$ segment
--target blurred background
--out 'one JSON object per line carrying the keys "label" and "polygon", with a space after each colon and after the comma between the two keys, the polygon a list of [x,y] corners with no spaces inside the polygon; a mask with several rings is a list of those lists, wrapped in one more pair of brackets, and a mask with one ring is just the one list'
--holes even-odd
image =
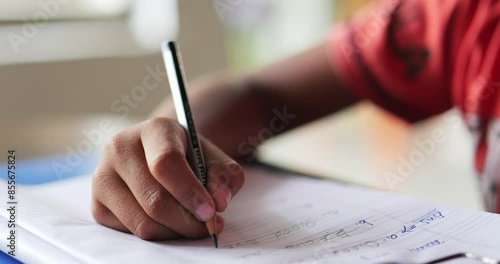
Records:
{"label": "blurred background", "polygon": [[[53,159],[60,160],[64,166],[68,165],[68,153],[81,153],[92,131],[100,127],[103,120],[110,121],[115,132],[145,117],[169,94],[167,83],[155,73],[164,70],[158,44],[165,39],[177,39],[181,47],[188,80],[219,70],[249,71],[314,46],[323,41],[335,22],[345,20],[357,10],[373,2],[369,0],[229,0],[194,1],[186,0],[0,0],[0,151],[15,147],[22,159],[49,157],[46,163],[54,165]],[[259,155],[263,161],[305,173],[378,188],[395,190],[428,199],[475,209],[483,209],[472,167],[472,148],[469,137],[461,123],[444,122],[440,116],[413,127],[368,103],[362,103],[338,115],[331,116],[270,141],[261,148]],[[417,150],[416,141],[427,138],[437,128],[446,131],[447,141],[415,168],[412,173],[394,188],[390,188],[384,175],[398,170],[402,161]],[[142,89],[146,78],[157,82],[157,88],[149,90]],[[454,189],[461,197],[442,190],[450,182],[454,182]],[[98,152],[101,142],[83,153]],[[0,155],[0,161],[6,160],[6,155]],[[447,115],[456,116],[453,111]]]}
{"label": "blurred background", "polygon": [[[136,86],[143,86],[144,78],[164,69],[159,47],[162,40],[177,39],[181,47],[188,80],[216,71],[248,71],[308,48],[324,40],[335,19],[347,17],[354,10],[369,2],[365,0],[347,1],[321,0],[306,1],[300,0],[221,0],[199,1],[153,0],[23,0],[13,1],[0,0],[0,78],[1,82],[0,107],[1,126],[12,127],[1,132],[0,147],[16,146],[23,149],[23,157],[36,157],[42,155],[60,153],[63,139],[70,141],[74,134],[81,134],[82,128],[88,127],[87,119],[97,115],[119,115],[124,124],[145,118],[170,93],[166,82],[159,83],[158,88],[144,92],[137,90]],[[124,96],[131,96],[132,104],[126,104]],[[56,143],[50,138],[55,134],[59,134],[59,139]],[[123,107],[129,108],[126,113],[122,111]],[[0,154],[0,160],[6,159]]]}
{"label": "blurred background", "polygon": [[[162,62],[158,46],[162,39],[178,39],[182,48],[188,79],[222,69],[248,70],[303,50],[322,41],[335,20],[344,17],[368,1],[298,0],[234,0],[198,1],[155,0],[41,0],[24,0],[12,1],[0,0],[0,79],[2,83],[1,107],[10,111],[0,111],[0,119],[14,119],[65,113],[72,114],[111,112],[110,105],[112,101],[142,82],[147,66],[155,67]],[[143,119],[163,97],[167,96],[168,89],[164,88],[153,91],[130,115]]]}

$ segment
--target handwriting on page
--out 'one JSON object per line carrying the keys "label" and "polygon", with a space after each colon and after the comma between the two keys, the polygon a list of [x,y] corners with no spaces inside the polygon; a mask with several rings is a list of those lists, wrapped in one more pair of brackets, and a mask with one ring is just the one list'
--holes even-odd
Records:
{"label": "handwriting on page", "polygon": [[[406,224],[391,231],[387,232],[381,232],[381,235],[355,241],[354,243],[349,243],[342,245],[334,245],[330,247],[326,247],[319,251],[318,254],[319,259],[329,257],[339,256],[339,255],[352,253],[363,250],[365,248],[378,248],[387,243],[397,243],[397,241],[402,239],[413,232],[417,232],[419,227],[432,224],[436,220],[445,218],[444,216],[440,211],[434,210],[432,212],[424,216],[418,220],[408,224]],[[316,241],[325,243],[357,235],[362,235],[361,228],[353,228],[354,224],[349,227],[343,229],[334,235],[327,236],[323,236]],[[374,228],[378,228],[375,224],[370,226]],[[365,220],[361,220],[360,222],[365,222]]]}
{"label": "handwriting on page", "polygon": [[[386,262],[419,263],[459,252],[468,251],[493,257],[500,258],[500,219],[497,215],[432,204],[407,197],[345,186],[307,178],[277,176],[264,170],[247,170],[247,186],[235,198],[224,215],[225,227],[219,238],[220,248],[214,249],[211,240],[193,240],[185,239],[152,243],[144,241],[134,236],[103,227],[90,220],[90,197],[67,195],[79,192],[82,186],[90,186],[90,178],[44,188],[32,193],[32,199],[24,192],[25,201],[19,215],[19,227],[48,241],[51,249],[62,248],[60,255],[55,254],[54,261],[66,256],[80,260],[85,263],[129,263],[133,259],[142,259],[148,263],[204,263],[208,262],[221,264],[238,263],[318,263],[382,263]],[[46,197],[55,193],[60,195],[53,201],[67,201],[66,206],[52,208],[41,202]],[[81,238],[92,234],[95,244]],[[41,255],[48,255],[38,249],[38,245],[28,251],[39,251]],[[0,215],[5,218],[7,210],[0,210]]]}
{"label": "handwriting on page", "polygon": [[284,227],[278,230],[265,233],[251,239],[247,240],[243,242],[239,242],[227,244],[224,244],[220,247],[225,248],[236,248],[245,245],[253,244],[254,245],[261,245],[276,242],[284,239],[293,235],[298,234],[303,231],[309,229],[316,227],[317,225],[329,220],[332,217],[338,213],[336,210],[331,210],[314,217],[305,219],[293,224],[289,226]]}
{"label": "handwriting on page", "polygon": [[[188,245],[199,250],[205,255],[238,261],[247,261],[257,263],[367,263],[381,262],[401,256],[407,261],[425,251],[427,256],[442,256],[443,252],[455,253],[466,249],[456,237],[469,236],[494,219],[492,215],[444,206],[439,206],[409,198],[385,194],[352,188],[351,189],[312,181],[292,179],[269,195],[262,195],[261,188],[254,188],[242,194],[243,198],[233,202],[234,209],[223,216],[229,220],[224,231],[220,237],[220,250],[214,250],[207,247],[209,240],[203,242],[187,240],[175,242],[177,244]],[[262,181],[258,175],[251,175],[254,182]]]}
{"label": "handwriting on page", "polygon": [[[262,227],[260,223],[254,229],[256,234],[243,241],[232,242],[223,244],[222,248],[230,249],[243,248],[245,252],[239,256],[246,259],[261,258],[268,253],[264,250],[267,246],[278,249],[282,249],[280,253],[285,254],[301,248],[321,247],[315,251],[315,256],[307,256],[291,261],[293,263],[301,263],[313,259],[317,261],[346,254],[353,254],[368,249],[380,248],[387,243],[396,243],[406,237],[410,237],[422,229],[446,218],[445,214],[438,210],[432,210],[413,221],[405,223],[401,223],[388,216],[371,214],[364,218],[352,219],[340,222],[336,221],[339,217],[339,210],[331,209],[307,218],[301,219],[287,226],[261,233]],[[432,246],[445,243],[439,239],[432,242]],[[272,220],[267,224],[272,226]],[[231,237],[231,230],[227,236]],[[275,255],[276,251],[269,254]],[[255,252],[249,252],[254,248]]]}

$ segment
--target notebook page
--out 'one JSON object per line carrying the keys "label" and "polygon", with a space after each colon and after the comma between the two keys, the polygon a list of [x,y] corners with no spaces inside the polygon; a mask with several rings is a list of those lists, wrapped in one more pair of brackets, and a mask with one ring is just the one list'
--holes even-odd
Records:
{"label": "notebook page", "polygon": [[[245,187],[234,198],[226,212],[222,214],[226,221],[225,231],[219,236],[220,249],[214,249],[210,239],[198,240],[180,240],[164,242],[148,242],[131,235],[115,231],[96,224],[90,214],[90,177],[84,177],[32,188],[23,188],[19,193],[20,206],[18,214],[19,226],[61,250],[60,254],[53,253],[45,258],[59,264],[59,255],[70,255],[79,263],[179,263],[241,263],[381,263],[389,261],[420,262],[459,252],[467,251],[492,257],[500,258],[500,219],[499,215],[470,211],[426,202],[403,196],[341,185],[321,180],[273,172],[262,168],[248,168]],[[23,250],[21,242],[18,249],[22,260]],[[5,208],[1,208],[0,214],[6,218]],[[28,251],[36,251],[35,247]]]}

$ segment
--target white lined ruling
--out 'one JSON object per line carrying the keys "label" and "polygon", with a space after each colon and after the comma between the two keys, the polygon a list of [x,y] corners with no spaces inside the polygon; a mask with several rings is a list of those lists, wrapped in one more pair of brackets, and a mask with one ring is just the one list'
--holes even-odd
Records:
{"label": "white lined ruling", "polygon": [[[90,177],[81,177],[43,186],[31,187],[21,187],[22,205],[18,214],[19,228],[41,239],[36,244],[23,241],[22,232],[19,238],[19,256],[22,261],[56,263],[63,257],[75,263],[159,263],[206,263],[207,258],[212,263],[380,263],[388,262],[409,263],[424,263],[433,259],[461,252],[468,252],[500,259],[500,215],[471,211],[427,202],[399,195],[340,185],[322,180],[283,174],[259,168],[247,168],[247,181],[243,189],[233,200],[224,214],[226,225],[220,237],[220,248],[215,251],[209,238],[202,240],[183,240],[160,242],[147,242],[136,237],[100,226],[93,221],[90,212]],[[0,225],[0,236],[6,237],[6,225]],[[7,211],[2,207],[0,213],[5,219]],[[5,242],[0,245],[5,252]]]}

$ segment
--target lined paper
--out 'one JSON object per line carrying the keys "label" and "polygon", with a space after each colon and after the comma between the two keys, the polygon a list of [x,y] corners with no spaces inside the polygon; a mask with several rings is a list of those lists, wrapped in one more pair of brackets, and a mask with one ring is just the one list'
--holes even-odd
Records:
{"label": "lined paper", "polygon": [[[236,195],[223,216],[226,222],[225,230],[219,237],[219,249],[214,249],[210,239],[194,240],[185,239],[161,242],[147,242],[129,234],[118,232],[96,224],[90,214],[90,177],[81,177],[43,186],[21,188],[19,195],[20,204],[18,215],[19,227],[44,241],[45,246],[58,249],[43,252],[31,243],[23,243],[23,236],[18,237],[20,260],[30,260],[37,255],[44,255],[44,262],[59,263],[60,256],[70,256],[75,263],[198,263],[374,263],[394,262],[418,263],[447,255],[466,251],[500,259],[500,215],[471,211],[424,201],[401,195],[342,185],[327,181],[251,167],[246,169],[246,183],[243,189]],[[1,225],[1,237],[5,237],[6,225]],[[4,207],[0,213],[4,219],[7,215]],[[3,242],[2,250],[7,250]]]}

